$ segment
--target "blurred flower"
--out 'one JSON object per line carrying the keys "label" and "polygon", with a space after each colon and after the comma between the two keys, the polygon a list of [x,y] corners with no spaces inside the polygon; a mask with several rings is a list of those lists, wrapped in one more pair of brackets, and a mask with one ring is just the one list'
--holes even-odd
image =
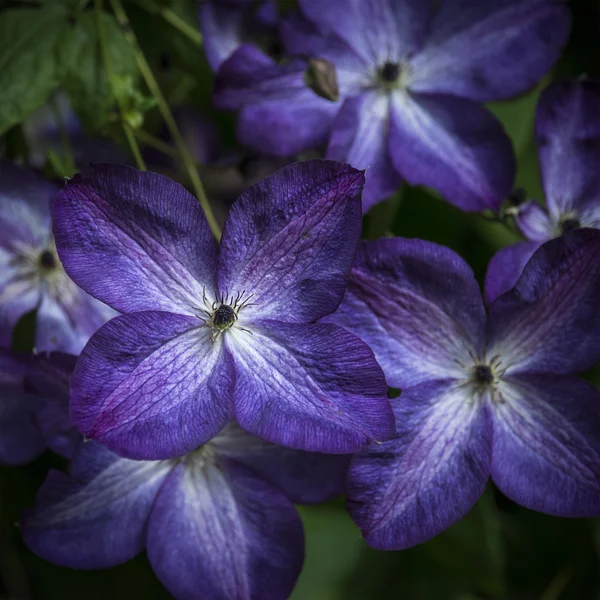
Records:
{"label": "blurred flower", "polygon": [[502,249],[494,256],[494,272],[502,272],[503,276],[486,285],[486,299],[490,302],[512,287],[518,279],[526,263],[541,244],[568,231],[582,227],[600,228],[600,81],[581,78],[551,85],[542,94],[538,104],[536,120],[536,140],[546,202],[545,208],[532,199],[520,204],[514,212],[516,224],[527,240]]}
{"label": "blurred flower", "polygon": [[[242,143],[273,154],[288,155],[328,143],[327,157],[368,169],[363,203],[365,209],[391,195],[405,178],[410,184],[431,186],[459,208],[472,211],[496,209],[509,192],[516,166],[510,142],[501,125],[480,103],[508,98],[525,91],[543,76],[560,55],[569,35],[570,17],[566,4],[557,0],[513,0],[494,2],[443,0],[439,2],[416,0],[330,0],[326,2],[299,0],[303,16],[293,15],[282,24],[282,40],[294,60],[278,64],[250,45],[241,46],[218,71],[215,100],[222,109],[240,109],[237,134]],[[320,97],[304,84],[306,61],[300,57],[326,59],[336,68],[340,99],[337,103]]]}
{"label": "blurred flower", "polygon": [[25,542],[34,553],[56,564],[79,569],[108,568],[125,562],[146,549],[152,567],[159,579],[176,599],[209,598],[216,600],[262,598],[287,599],[302,568],[304,553],[302,523],[292,503],[321,502],[341,494],[348,457],[316,454],[280,448],[251,436],[232,423],[209,443],[180,458],[164,461],[136,461],[120,458],[95,441],[80,445],[69,468],[69,474],[52,471],[39,492],[35,508],[24,515],[22,527]]}
{"label": "blurred flower", "polygon": [[77,175],[56,198],[55,209],[57,247],[68,272],[86,289],[125,314],[103,327],[91,340],[78,361],[71,392],[71,410],[75,424],[87,437],[97,439],[122,456],[144,459],[168,458],[189,452],[214,437],[233,416],[248,431],[271,442],[306,450],[339,453],[354,452],[368,441],[385,439],[394,429],[383,376],[369,348],[356,337],[335,326],[313,323],[336,309],[344,293],[361,228],[360,196],[364,174],[341,163],[313,161],[291,165],[246,191],[233,206],[226,221],[219,253],[198,202],[181,186],[159,175],[116,165],[96,165],[89,176]]}
{"label": "blurred flower", "polygon": [[0,165],[0,265],[2,272],[0,279],[0,345],[10,347],[13,327],[25,313],[36,309],[36,329],[35,346],[38,351],[51,351],[58,350],[75,354],[79,353],[92,333],[116,313],[81,290],[67,276],[57,256],[51,229],[50,204],[59,188],[31,171],[2,161]]}
{"label": "blurred flower", "polygon": [[[469,266],[451,250],[422,240],[386,239],[363,244],[352,272],[351,282],[338,312],[327,318],[355,333],[371,345],[390,385],[403,391],[392,403],[397,423],[396,437],[381,444],[372,444],[354,457],[350,468],[347,493],[349,511],[372,547],[397,550],[427,541],[466,515],[481,495],[489,477],[506,496],[525,507],[553,515],[573,517],[600,516],[600,394],[594,387],[572,375],[592,367],[600,359],[600,260],[600,232],[584,228],[546,243],[533,256],[513,290],[492,303],[487,316],[477,284]],[[488,282],[497,275],[491,271]]]}
{"label": "blurred flower", "polygon": [[268,54],[278,54],[278,38],[277,27],[279,13],[276,0],[204,0],[200,5],[199,12],[200,28],[203,35],[204,47],[208,61],[212,69],[216,71],[222,62],[229,58],[234,51],[245,42],[252,41],[264,47]]}

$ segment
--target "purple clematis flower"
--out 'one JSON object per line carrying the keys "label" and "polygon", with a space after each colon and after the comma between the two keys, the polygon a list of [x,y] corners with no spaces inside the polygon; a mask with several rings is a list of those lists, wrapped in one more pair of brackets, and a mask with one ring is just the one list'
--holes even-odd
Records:
{"label": "purple clematis flower", "polygon": [[[290,19],[283,24],[282,39],[294,60],[278,64],[250,45],[241,46],[220,68],[217,79],[215,101],[223,109],[240,109],[237,134],[242,143],[276,154],[293,154],[328,142],[327,158],[347,162],[358,168],[369,168],[363,201],[365,210],[394,193],[403,179],[414,185],[428,185],[462,210],[477,211],[497,208],[510,190],[516,168],[510,141],[499,123],[480,103],[512,97],[534,85],[558,58],[570,32],[570,11],[561,0],[442,0],[438,2],[423,0],[298,0],[303,16]],[[320,97],[304,84],[307,57],[326,59],[336,67],[340,99],[334,103]]]}
{"label": "purple clematis flower", "polygon": [[237,48],[247,41],[259,41],[261,37],[276,43],[277,39],[277,26],[279,18],[279,13],[276,0],[204,0],[200,5],[198,14],[207,59],[212,69],[217,71],[222,62],[229,58]]}
{"label": "purple clematis flower", "polygon": [[80,356],[72,379],[71,416],[79,430],[126,458],[161,459],[186,454],[208,441],[233,417],[246,431],[272,442],[303,450],[345,454],[356,451],[369,441],[387,439],[393,432],[393,417],[387,396],[384,377],[368,345],[339,327],[314,321],[336,310],[343,296],[361,229],[360,195],[365,175],[346,165],[323,160],[292,164],[247,190],[234,204],[226,220],[219,254],[198,202],[181,186],[160,175],[116,165],[97,165],[90,176],[77,175],[57,197],[54,207],[56,244],[67,272],[87,291],[124,314],[97,331]]}
{"label": "purple clematis flower", "polygon": [[51,219],[50,208],[52,200],[59,188],[36,174],[20,167],[2,162],[0,169],[0,346],[10,347],[13,327],[24,314],[33,310],[37,310],[35,347],[40,351],[52,351],[56,350],[77,354],[96,330],[116,313],[79,289],[67,276],[57,256],[51,229]]}
{"label": "purple clematis flower", "polygon": [[583,78],[554,84],[545,90],[539,100],[536,119],[536,140],[544,190],[546,198],[546,208],[531,199],[519,206],[515,221],[527,240],[502,249],[493,257],[495,279],[486,283],[486,300],[490,302],[512,287],[518,279],[526,263],[541,244],[568,231],[581,227],[600,228],[600,105],[600,81]]}
{"label": "purple clematis flower", "polygon": [[472,270],[453,251],[422,240],[384,239],[361,246],[349,287],[339,311],[328,318],[356,333],[372,346],[390,385],[403,391],[393,404],[397,425],[395,438],[378,445],[372,444],[354,457],[350,468],[347,493],[349,511],[371,546],[383,549],[403,549],[430,539],[467,514],[483,492],[489,477],[507,497],[528,508],[553,515],[573,517],[600,516],[600,392],[572,374],[590,368],[600,359],[600,231],[582,229],[546,243],[532,256],[516,286],[493,303],[487,316]]}
{"label": "purple clematis flower", "polygon": [[123,563],[146,549],[150,563],[159,579],[177,600],[204,598],[215,600],[283,600],[289,596],[302,567],[304,551],[302,524],[292,502],[307,503],[326,501],[342,492],[349,457],[317,454],[280,448],[249,435],[234,424],[230,424],[208,444],[183,457],[164,461],[137,461],[121,458],[96,442],[83,443],[79,448],[69,468],[69,475],[52,471],[39,492],[35,508],[26,514],[22,524],[25,542],[33,552],[56,564],[79,569],[106,568]]}

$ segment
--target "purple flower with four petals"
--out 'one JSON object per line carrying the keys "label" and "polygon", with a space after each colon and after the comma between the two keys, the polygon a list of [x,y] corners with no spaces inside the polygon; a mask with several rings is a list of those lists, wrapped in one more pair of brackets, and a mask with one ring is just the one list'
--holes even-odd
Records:
{"label": "purple flower with four petals", "polygon": [[214,437],[233,417],[246,431],[272,442],[299,449],[342,454],[356,451],[369,441],[387,439],[393,432],[393,417],[387,396],[384,377],[368,345],[339,326],[314,322],[336,310],[343,296],[361,229],[360,193],[364,182],[364,173],[330,160],[292,164],[247,190],[234,204],[226,220],[219,254],[198,202],[183,187],[162,176],[116,165],[95,165],[90,176],[79,175],[70,180],[54,202],[55,232],[60,257],[70,275],[87,291],[122,313],[94,335],[80,356],[72,379],[71,410],[74,423],[88,438],[94,438],[124,457],[142,459],[163,459],[191,452]]}
{"label": "purple flower with four petals", "polygon": [[[217,77],[215,103],[223,109],[241,109],[238,122],[239,141],[263,152],[288,155],[328,143],[327,157],[368,169],[363,204],[365,209],[393,194],[403,178],[411,184],[431,186],[460,209],[474,211],[497,208],[509,192],[516,168],[510,142],[500,123],[482,106],[482,102],[510,98],[528,89],[542,77],[558,58],[570,32],[570,12],[561,0],[443,0],[439,2],[423,0],[299,0],[302,16],[291,16],[282,26],[282,40],[293,59],[278,64],[251,45],[242,45],[220,68]],[[336,67],[340,98],[336,103],[323,99],[305,85],[306,58],[326,59]]]}
{"label": "purple flower with four petals", "polygon": [[[383,549],[403,549],[430,539],[468,513],[483,492],[489,477],[506,496],[525,507],[553,515],[581,517],[600,516],[600,393],[588,383],[572,375],[594,366],[600,358],[600,231],[583,228],[544,244],[532,257],[515,287],[491,304],[487,318],[479,289],[470,267],[453,251],[429,242],[396,238],[364,244],[360,250],[347,292],[338,312],[327,318],[362,337],[373,349],[390,385],[403,391],[393,402],[397,426],[395,438],[380,444],[372,444],[352,459],[347,489],[349,511],[371,546]],[[488,282],[497,275],[491,270]]]}

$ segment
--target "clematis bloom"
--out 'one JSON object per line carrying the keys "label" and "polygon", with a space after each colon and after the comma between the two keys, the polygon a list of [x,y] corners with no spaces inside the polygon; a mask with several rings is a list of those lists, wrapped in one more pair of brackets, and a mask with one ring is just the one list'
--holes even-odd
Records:
{"label": "clematis bloom", "polygon": [[[426,185],[438,191],[444,198],[465,211],[495,210],[510,191],[516,165],[509,139],[500,124],[481,103],[515,96],[535,84],[559,57],[570,32],[570,12],[561,0],[442,0],[438,2],[423,0],[299,0],[300,14],[283,23],[282,40],[291,59],[278,64],[250,44],[241,45],[218,71],[214,101],[223,109],[241,109],[238,120],[238,138],[243,143],[264,152],[286,156],[327,144],[327,158],[347,162],[358,168],[369,168],[363,201],[365,210],[394,193],[403,179],[413,185]],[[332,102],[319,96],[306,86],[307,58],[325,59],[335,67],[340,99]]]}
{"label": "clematis bloom", "polygon": [[348,457],[316,454],[280,448],[251,436],[232,423],[208,444],[183,457],[164,461],[137,461],[121,458],[96,442],[80,444],[67,473],[52,471],[40,490],[35,508],[27,512],[21,524],[25,542],[33,552],[56,564],[79,569],[107,568],[125,562],[146,549],[150,563],[159,579],[177,600],[208,598],[215,600],[284,600],[289,596],[302,567],[304,555],[304,541],[301,521],[292,503],[321,502],[342,493]]}
{"label": "clematis bloom", "polygon": [[[491,304],[488,317],[473,272],[460,257],[448,249],[422,240],[388,239],[363,244],[352,273],[352,279],[339,311],[328,318],[356,333],[372,346],[390,385],[403,391],[393,402],[397,425],[395,437],[381,444],[372,444],[352,459],[347,490],[348,510],[371,546],[383,549],[403,549],[430,539],[467,514],[483,492],[489,477],[507,497],[528,508],[553,515],[577,517],[600,516],[600,393],[588,383],[572,376],[593,366],[600,358],[600,230],[582,229],[546,243],[531,258],[515,287]],[[492,269],[488,281],[496,277]]]}
{"label": "clematis bloom", "polygon": [[90,176],[76,175],[58,196],[54,207],[56,244],[66,271],[87,291],[122,313],[94,335],[78,359],[71,387],[71,413],[75,425],[89,438],[98,440],[123,457],[161,460],[193,451],[216,435],[232,417],[251,434],[278,444],[304,450],[344,454],[356,451],[369,441],[386,439],[393,431],[393,417],[387,396],[384,377],[368,345],[338,326],[313,322],[335,310],[343,296],[361,229],[360,195],[364,174],[348,166],[326,160],[292,164],[248,189],[234,204],[226,220],[219,253],[199,204],[183,187],[162,176],[116,165],[95,165]]}

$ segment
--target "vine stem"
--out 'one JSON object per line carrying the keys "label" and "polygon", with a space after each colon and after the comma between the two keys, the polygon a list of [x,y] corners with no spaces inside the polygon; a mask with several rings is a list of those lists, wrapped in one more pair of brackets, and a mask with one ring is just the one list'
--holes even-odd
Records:
{"label": "vine stem", "polygon": [[177,29],[197,46],[202,46],[203,42],[202,34],[172,10],[167,7],[159,5],[153,0],[135,0],[136,3],[150,13],[157,14],[172,26]]}
{"label": "vine stem", "polygon": [[148,63],[139,45],[136,37],[130,25],[129,20],[120,0],[109,0],[116,18],[123,31],[125,37],[133,48],[138,66],[149,90],[156,100],[157,106],[166,124],[185,167],[195,193],[203,209],[209,225],[216,239],[219,240],[221,236],[221,230],[206,196],[197,168],[178,127],[172,113]]}
{"label": "vine stem", "polygon": [[145,171],[146,166],[139,147],[134,135],[131,127],[125,118],[125,107],[117,92],[117,88],[111,63],[103,27],[102,22],[102,16],[103,0],[95,0],[94,3],[96,25],[105,72],[111,89],[112,94],[118,106],[123,130],[137,166],[140,170]]}

